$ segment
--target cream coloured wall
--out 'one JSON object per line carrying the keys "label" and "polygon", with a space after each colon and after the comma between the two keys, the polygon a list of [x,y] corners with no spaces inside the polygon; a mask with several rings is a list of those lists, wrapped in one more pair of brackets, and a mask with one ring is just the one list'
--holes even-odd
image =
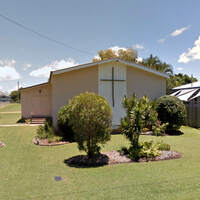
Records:
{"label": "cream coloured wall", "polygon": [[69,101],[71,99],[75,96],[79,94],[87,91],[89,92],[93,92],[98,94],[98,66],[92,66],[94,67],[90,67],[69,72],[61,73],[63,74],[53,75],[51,81],[52,85],[52,110],[53,124],[56,125],[57,119],[57,114],[61,106],[66,105]]}
{"label": "cream coloured wall", "polygon": [[166,78],[147,72],[131,67],[127,66],[127,96],[130,97],[135,93],[139,98],[145,95],[152,99],[152,100],[166,94]]}
{"label": "cream coloured wall", "polygon": [[34,116],[38,116],[49,117],[52,115],[51,112],[51,106],[52,108],[51,101],[51,85],[49,84],[43,84],[41,85],[32,87],[20,90],[21,96],[22,113],[22,117],[25,118],[30,118]]}

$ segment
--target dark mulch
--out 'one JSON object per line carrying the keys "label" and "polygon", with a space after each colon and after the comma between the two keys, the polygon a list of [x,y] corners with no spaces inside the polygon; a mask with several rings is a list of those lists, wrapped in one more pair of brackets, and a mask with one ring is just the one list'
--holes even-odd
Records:
{"label": "dark mulch", "polygon": [[[120,155],[120,152],[116,151],[112,151],[110,152],[106,152],[103,154],[96,155],[95,157],[89,159],[88,156],[84,155],[75,156],[65,160],[64,161],[67,165],[75,167],[94,167],[106,165],[116,164],[129,163],[133,162],[131,159],[124,155]],[[143,158],[138,161],[141,162],[145,162],[154,161],[165,160],[181,158],[183,156],[179,153],[174,151],[163,151],[161,155],[153,159],[148,158],[150,159]]]}
{"label": "dark mulch", "polygon": [[56,146],[61,145],[68,144],[71,142],[65,141],[53,142],[49,143],[48,140],[49,139],[41,139],[35,138],[31,141],[36,145],[43,146]]}
{"label": "dark mulch", "polygon": [[0,148],[4,147],[6,145],[0,141]]}

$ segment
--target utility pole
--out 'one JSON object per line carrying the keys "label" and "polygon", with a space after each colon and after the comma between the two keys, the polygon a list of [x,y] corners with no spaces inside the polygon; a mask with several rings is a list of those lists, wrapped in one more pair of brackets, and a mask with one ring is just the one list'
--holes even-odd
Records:
{"label": "utility pole", "polygon": [[19,81],[17,82],[18,88],[18,98],[20,104],[20,98],[19,85]]}

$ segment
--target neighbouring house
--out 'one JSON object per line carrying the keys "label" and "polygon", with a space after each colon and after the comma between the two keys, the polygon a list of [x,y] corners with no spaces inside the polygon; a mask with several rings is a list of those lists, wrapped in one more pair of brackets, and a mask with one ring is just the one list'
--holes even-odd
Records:
{"label": "neighbouring house", "polygon": [[0,90],[0,102],[6,102],[10,100],[9,95],[8,93]]}
{"label": "neighbouring house", "polygon": [[48,83],[42,84],[20,89],[21,94],[22,114],[22,118],[47,117],[52,117],[54,126],[56,126],[58,112],[60,107],[67,104],[74,96],[87,91],[96,93],[106,98],[112,107],[113,115],[113,126],[120,124],[120,119],[124,116],[125,112],[122,106],[122,100],[125,95],[129,97],[135,93],[139,98],[145,95],[152,99],[158,98],[166,93],[166,80],[168,75],[135,63],[125,61],[117,58],[114,58],[98,62],[85,64],[59,70],[51,72]]}
{"label": "neighbouring house", "polygon": [[171,96],[175,96],[184,102],[185,105],[187,110],[187,125],[198,128],[200,127],[200,82],[196,82],[188,84],[173,88]]}

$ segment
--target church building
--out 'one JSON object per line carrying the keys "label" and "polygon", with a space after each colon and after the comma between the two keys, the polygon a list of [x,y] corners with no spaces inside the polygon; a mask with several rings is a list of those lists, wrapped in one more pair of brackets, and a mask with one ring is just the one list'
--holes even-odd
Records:
{"label": "church building", "polygon": [[42,84],[20,89],[21,94],[22,118],[35,118],[39,117],[42,118],[51,117],[53,121],[54,126],[56,126],[58,112],[60,107],[66,104],[75,96],[86,91],[96,93],[106,98],[112,108],[113,116],[113,126],[119,125],[121,117],[123,117],[125,113],[122,104],[122,100],[125,95],[130,97],[135,93],[138,97],[147,96],[152,100],[166,94],[166,80],[168,75],[151,69],[136,63],[124,61],[117,58],[113,58],[111,59],[105,60],[98,62],[91,63],[80,65],[51,72],[48,82]]}

